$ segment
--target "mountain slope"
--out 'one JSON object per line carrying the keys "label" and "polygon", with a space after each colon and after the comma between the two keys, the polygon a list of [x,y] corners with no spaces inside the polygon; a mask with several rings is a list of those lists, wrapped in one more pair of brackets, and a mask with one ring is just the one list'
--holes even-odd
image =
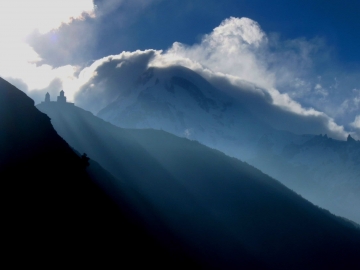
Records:
{"label": "mountain slope", "polygon": [[[99,112],[97,116],[120,127],[129,128],[152,128],[169,132],[178,136],[189,138],[245,161],[255,166],[283,183],[317,205],[328,209],[334,213],[353,220],[360,223],[360,168],[359,164],[360,148],[360,142],[348,143],[326,138],[319,140],[319,136],[309,135],[298,135],[274,129],[255,117],[247,108],[242,100],[235,95],[231,97],[226,95],[224,91],[217,89],[196,73],[183,67],[171,67],[163,68],[150,68],[143,74],[139,78],[132,89],[122,89],[118,99]],[[256,104],[252,104],[252,112],[257,110]]]}
{"label": "mountain slope", "polygon": [[33,101],[22,92],[0,77],[0,164],[1,196],[3,201],[2,218],[2,241],[3,259],[11,261],[11,265],[25,263],[31,265],[67,264],[89,266],[98,263],[103,267],[108,264],[131,263],[136,266],[139,262],[134,262],[132,258],[136,256],[148,261],[149,265],[167,265],[184,263],[189,266],[191,262],[181,255],[169,252],[127,213],[132,209],[119,195],[118,202],[121,208],[96,183],[106,182],[110,187],[116,183],[115,178],[98,166],[90,164],[89,173],[86,172],[87,161],[80,158],[56,132],[52,126],[49,117],[37,110]]}
{"label": "mountain slope", "polygon": [[[332,215],[328,212],[316,207],[260,171],[236,159],[228,157],[216,150],[210,149],[196,142],[174,136],[163,131],[149,130],[127,130],[116,127],[75,106],[65,106],[55,103],[43,104],[36,106],[42,111],[48,114],[57,132],[64,138],[79,152],[86,152],[128,187],[142,194],[149,207],[154,210],[162,220],[162,225],[176,235],[185,248],[210,265],[225,268],[238,268],[244,265],[265,268],[274,269],[309,269],[346,267],[354,270],[360,263],[357,257],[360,251],[360,232],[354,225]],[[147,211],[142,211],[142,218],[148,224],[154,224],[152,218],[147,215]],[[142,206],[134,204],[140,213]]]}
{"label": "mountain slope", "polygon": [[[258,152],[257,156],[248,162],[268,173],[272,176],[280,179],[290,187],[314,203],[332,211],[334,213],[345,217],[360,223],[360,170],[359,166],[360,162],[360,142],[353,139],[349,136],[348,141],[343,141],[335,140],[324,135],[319,135],[301,144],[291,143],[285,146],[281,152],[277,153],[271,149],[271,141],[267,138],[263,138],[262,142],[268,146]],[[284,178],[290,179],[287,182]]]}

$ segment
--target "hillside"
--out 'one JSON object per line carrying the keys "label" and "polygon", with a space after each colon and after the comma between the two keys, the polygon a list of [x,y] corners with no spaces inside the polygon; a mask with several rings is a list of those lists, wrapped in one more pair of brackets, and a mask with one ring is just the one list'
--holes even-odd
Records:
{"label": "hillside", "polygon": [[[37,105],[40,110],[48,114],[57,132],[79,152],[85,152],[113,175],[130,190],[137,191],[145,199],[147,207],[154,210],[161,219],[163,226],[179,237],[181,242],[191,254],[194,254],[209,265],[225,268],[248,266],[282,269],[333,269],[342,268],[355,269],[359,266],[358,255],[360,251],[360,232],[353,224],[334,216],[328,212],[313,205],[278,182],[253,167],[234,158],[229,157],[218,151],[204,146],[197,142],[178,137],[162,131],[123,129],[112,125],[77,107],[53,103]],[[144,222],[152,226],[153,218],[143,208],[143,204],[133,204],[141,214]],[[153,225],[155,232],[158,227]]]}
{"label": "hillside", "polygon": [[149,128],[166,131],[178,136],[196,140],[205,145],[219,150],[230,156],[243,160],[256,167],[281,182],[318,206],[325,208],[336,214],[360,223],[360,168],[359,164],[360,148],[360,143],[353,140],[349,143],[333,139],[323,135],[300,135],[285,131],[278,130],[270,125],[263,112],[265,104],[259,104],[246,95],[246,91],[230,91],[226,89],[217,89],[205,79],[192,70],[179,66],[172,66],[164,68],[156,68],[152,67],[138,77],[132,87],[124,89],[119,85],[118,98],[99,112],[97,116],[119,127],[140,129]]}
{"label": "hillside", "polygon": [[0,167],[1,193],[3,204],[2,218],[3,232],[2,243],[4,260],[11,261],[12,265],[20,264],[33,265],[76,265],[89,266],[98,263],[101,267],[122,263],[136,265],[142,263],[133,259],[136,255],[147,261],[149,265],[166,266],[173,264],[193,265],[193,263],[179,252],[171,252],[163,247],[162,243],[149,234],[147,228],[136,220],[136,213],[132,213],[132,206],[118,194],[116,203],[103,190],[116,184],[115,178],[92,161],[86,172],[87,160],[79,157],[57,133],[51,125],[49,117],[37,110],[33,101],[22,92],[0,78]]}

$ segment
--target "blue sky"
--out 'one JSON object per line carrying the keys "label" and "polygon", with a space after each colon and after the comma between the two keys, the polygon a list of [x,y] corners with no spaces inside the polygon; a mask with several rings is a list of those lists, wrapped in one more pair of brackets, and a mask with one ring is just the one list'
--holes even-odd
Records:
{"label": "blue sky", "polygon": [[[92,26],[96,39],[92,40],[90,46],[92,50],[91,55],[96,58],[111,54],[116,54],[125,50],[132,51],[138,49],[165,49],[169,47],[176,41],[187,44],[192,44],[198,42],[202,35],[209,33],[225,19],[231,16],[236,17],[247,17],[258,22],[266,33],[278,33],[284,39],[292,39],[303,37],[309,39],[321,37],[333,51],[335,58],[345,65],[353,65],[359,67],[360,57],[360,35],[358,30],[360,26],[360,2],[355,0],[336,1],[314,0],[274,0],[270,1],[258,0],[227,0],[223,1],[211,0],[152,0],[148,1],[134,1],[120,5],[114,4],[112,8],[96,19],[87,19]],[[100,15],[103,11],[104,2],[110,1],[95,0]],[[151,3],[144,6],[143,2]]]}
{"label": "blue sky", "polygon": [[[190,44],[197,42],[202,34],[208,33],[223,20],[231,16],[236,17],[248,17],[258,22],[266,33],[277,32],[285,39],[292,39],[300,37],[312,38],[321,37],[325,39],[328,45],[334,48],[339,60],[358,65],[360,60],[360,36],[359,32],[360,24],[359,14],[360,10],[360,2],[355,0],[338,1],[306,0],[274,0],[270,1],[258,0],[229,0],[225,1],[209,0],[171,0],[169,1],[158,1],[142,12],[139,19],[135,20],[129,19],[128,27],[108,25],[104,25],[104,37],[121,33],[128,42],[115,44],[124,50],[145,49],[149,48],[162,49],[169,47],[175,41]],[[117,14],[114,10],[104,21],[113,21]],[[117,53],[117,47],[108,47],[106,54]],[[101,0],[97,5],[101,7]]]}
{"label": "blue sky", "polygon": [[[131,52],[149,49],[162,52],[162,57],[168,59],[172,54],[172,64],[184,63],[185,58],[189,60],[187,65],[200,73],[207,69],[256,84],[280,96],[277,105],[282,107],[281,102],[286,102],[293,112],[305,115],[323,113],[346,132],[360,133],[360,24],[360,2],[353,0],[335,1],[313,0],[274,0],[270,1],[258,0],[227,0],[223,1],[211,0],[101,0],[78,0],[75,7],[74,1],[14,0],[8,9],[2,8],[0,33],[7,42],[0,46],[0,60],[3,64],[0,68],[0,75],[12,82],[39,102],[45,91],[55,92],[62,88],[67,92],[70,99],[76,99],[76,94],[91,76],[86,76],[86,70],[92,70],[93,64],[102,65],[101,59],[110,55],[118,55],[125,51]],[[209,39],[218,43],[220,36],[213,31],[225,22],[225,26],[219,29],[241,29],[237,38],[242,40],[231,57],[240,56],[236,61],[226,61],[227,54],[222,53],[225,48],[220,42],[216,48],[209,48]],[[253,34],[250,44],[245,38]],[[174,60],[174,54],[183,60]],[[234,41],[227,36],[230,45]],[[252,21],[240,20],[245,17]],[[228,21],[232,16],[236,20]]]}

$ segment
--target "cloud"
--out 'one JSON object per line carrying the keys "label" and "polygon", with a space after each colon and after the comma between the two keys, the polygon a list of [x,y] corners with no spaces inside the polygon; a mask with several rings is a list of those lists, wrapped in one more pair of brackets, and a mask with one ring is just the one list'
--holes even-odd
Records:
{"label": "cloud", "polygon": [[35,102],[36,105],[44,100],[46,92],[50,94],[50,100],[55,101],[60,92],[63,88],[63,84],[61,80],[57,78],[50,82],[45,88],[37,89],[29,91],[26,84],[22,81],[18,79],[9,78],[8,81],[19,89],[20,89],[25,93],[30,96]]}
{"label": "cloud", "polygon": [[358,117],[357,115],[354,121],[354,122],[351,123],[352,126],[357,129],[360,130],[360,115],[358,115]]}
{"label": "cloud", "polygon": [[257,57],[255,52],[260,51],[267,42],[265,34],[257,23],[247,18],[229,18],[222,22],[220,26],[216,27],[211,34],[205,35],[201,43],[190,46],[175,42],[171,48],[167,51],[166,56],[170,62],[176,59],[186,58],[199,63],[203,66],[217,72],[235,76],[241,79],[246,79],[247,81],[256,82],[258,86],[267,88],[274,85],[274,75],[268,72],[263,64],[261,59]]}
{"label": "cloud", "polygon": [[75,19],[82,19],[85,14],[94,15],[94,6],[92,0],[78,0],[74,1],[70,0],[12,0],[2,4],[0,11],[0,30],[1,36],[12,39],[15,38],[22,38],[35,29],[38,29],[42,34],[60,26],[64,23],[69,23]]}
{"label": "cloud", "polygon": [[[96,113],[110,103],[120,96],[125,96],[135,88],[135,84],[142,73],[150,66],[167,63],[167,65],[176,65],[180,63],[195,70],[210,81],[215,86],[237,99],[241,105],[247,108],[254,113],[257,117],[279,129],[288,130],[301,134],[306,133],[316,133],[314,134],[326,133],[330,136],[337,138],[345,138],[345,134],[343,128],[337,125],[333,120],[323,113],[313,110],[303,108],[289,97],[285,94],[275,93],[270,92],[275,90],[269,90],[235,76],[213,71],[204,67],[199,63],[186,58],[177,59],[163,51],[147,50],[148,51],[124,52],[118,55],[106,57],[96,61],[89,67],[83,70],[80,75],[86,82],[81,88],[76,96],[75,101],[78,105]],[[274,103],[274,95],[277,99],[277,104]],[[190,136],[190,131],[185,135]],[[291,105],[291,109],[287,108]]]}
{"label": "cloud", "polygon": [[151,59],[160,52],[152,50],[145,50],[147,51],[124,52],[118,55],[114,55],[102,58],[94,62],[94,63],[80,72],[79,77],[79,85],[81,85],[80,89],[75,97],[75,101],[79,106],[95,112],[97,112],[116,99],[120,95],[124,95],[133,88],[136,81],[141,74],[146,70]]}
{"label": "cloud", "polygon": [[39,33],[44,34],[65,24],[68,24],[76,20],[82,20],[86,16],[94,16],[93,4],[92,0],[79,0],[75,1],[69,0],[51,0],[15,0],[2,3],[0,11],[0,34],[2,41],[0,44],[0,75],[8,80],[21,81],[25,83],[28,91],[46,88],[50,83],[58,78],[65,84],[69,85],[75,79],[76,67],[66,65],[56,68],[49,65],[40,63],[41,59],[40,55],[26,42],[26,37],[35,30]]}
{"label": "cloud", "polygon": [[281,129],[289,130],[299,133],[327,133],[337,138],[345,138],[344,128],[336,123],[333,117],[345,124],[349,116],[338,118],[352,110],[344,110],[342,115],[333,108],[340,108],[339,101],[352,105],[354,93],[346,92],[347,96],[337,96],[344,85],[344,81],[351,81],[346,87],[355,83],[358,73],[347,74],[347,80],[340,74],[326,70],[332,63],[329,57],[331,50],[324,45],[324,41],[319,38],[308,40],[301,38],[290,40],[282,40],[280,36],[272,33],[266,34],[257,22],[247,18],[229,18],[224,21],[210,33],[204,36],[199,44],[187,45],[176,42],[166,51],[151,50],[128,52],[101,58],[89,64],[83,62],[93,56],[92,50],[99,50],[99,31],[104,32],[103,24],[99,29],[98,21],[106,22],[107,18],[116,10],[121,10],[117,25],[122,28],[135,18],[132,14],[137,14],[152,3],[156,3],[161,0],[146,1],[138,0],[130,2],[118,0],[104,1],[99,0],[94,2],[98,7],[94,9],[83,8],[82,12],[77,12],[75,17],[63,16],[60,24],[52,24],[55,29],[44,34],[38,29],[29,40],[29,44],[17,43],[19,47],[9,54],[10,47],[5,52],[3,58],[10,56],[10,60],[0,67],[0,75],[7,78],[18,79],[25,83],[29,92],[40,93],[56,80],[60,81],[69,99],[91,111],[96,112],[122,94],[129,90],[136,79],[148,66],[182,65],[196,71],[216,86],[232,95],[244,95],[244,104],[254,111],[259,111],[258,117]]}
{"label": "cloud", "polygon": [[[308,118],[304,122],[317,119],[318,128],[313,128],[317,125],[311,125],[313,132],[321,130],[331,134],[336,138],[345,138],[344,129],[324,113],[312,108],[305,108],[292,98],[291,91],[308,93],[313,90],[325,97],[327,94],[326,90],[312,87],[309,82],[299,78],[312,63],[311,54],[317,51],[320,46],[320,41],[311,43],[301,39],[288,41],[281,45],[277,39],[269,39],[257,23],[247,18],[230,18],[225,20],[209,34],[204,36],[201,42],[192,46],[188,46],[177,42],[165,53],[155,58],[150,64],[154,66],[164,66],[178,64],[183,65],[196,71],[213,83],[220,89],[225,88],[221,85],[215,83],[221,75],[231,83],[243,90],[245,82],[250,83],[255,91],[262,91],[274,108],[279,109],[296,118]],[[266,118],[279,128],[293,131],[299,133],[302,129],[302,133],[311,132],[311,128],[306,128],[305,122],[291,128],[285,121],[282,125],[274,118],[267,115],[260,116]],[[290,87],[286,93],[278,89],[285,86]]]}
{"label": "cloud", "polygon": [[38,102],[39,94],[53,85],[54,81],[60,82],[71,102],[75,93],[85,81],[78,77],[84,62],[88,63],[96,46],[97,32],[103,32],[96,24],[119,8],[123,9],[119,17],[127,18],[159,0],[146,1],[142,0],[127,1],[119,0],[96,1],[90,0],[14,0],[2,4],[0,11],[0,35],[2,39],[0,46],[0,76],[10,81],[19,82],[22,90],[28,93]]}
{"label": "cloud", "polygon": [[[101,51],[102,44],[99,35],[107,30],[103,28],[109,27],[107,21],[111,13],[111,20],[122,18],[123,22],[135,19],[137,14],[151,4],[161,0],[136,0],[132,1],[116,0],[97,1],[89,0],[13,0],[2,4],[0,11],[0,35],[2,39],[0,46],[0,76],[9,80],[19,80],[25,83],[30,94],[33,90],[35,94],[38,89],[45,89],[53,80],[61,80],[70,100],[75,92],[79,87],[77,76],[81,69],[89,64],[94,57],[95,52]],[[121,27],[125,27],[127,23],[117,22]],[[113,22],[111,26],[117,25]]]}
{"label": "cloud", "polygon": [[[348,123],[353,119],[355,111],[351,110],[339,110],[341,104],[347,100],[351,103],[356,98],[352,90],[359,87],[360,70],[355,67],[348,67],[338,62],[332,48],[327,45],[325,40],[319,37],[307,39],[301,37],[289,40],[282,39],[280,35],[275,33],[265,33],[257,23],[247,18],[232,18],[225,20],[209,34],[205,35],[198,44],[188,45],[175,42],[171,48],[165,54],[168,59],[161,59],[153,65],[161,65],[165,66],[175,62],[194,69],[199,65],[206,69],[238,78],[253,83],[259,87],[267,89],[272,96],[274,103],[287,109],[299,113],[299,104],[306,109],[303,113],[314,112],[323,112],[340,124],[348,127]],[[201,73],[201,67],[197,69]]]}
{"label": "cloud", "polygon": [[82,18],[77,20],[72,20],[71,23],[61,25],[61,27],[55,28],[45,34],[35,30],[27,39],[28,44],[30,44],[42,59],[41,63],[48,64],[54,67],[70,64],[84,66],[89,63],[89,60],[98,59],[104,56],[121,52],[123,46],[125,46],[134,35],[130,34],[128,28],[140,18],[142,14],[150,6],[162,0],[134,0],[130,1],[120,0],[109,0],[103,1],[98,0],[94,1],[94,12],[83,14]]}

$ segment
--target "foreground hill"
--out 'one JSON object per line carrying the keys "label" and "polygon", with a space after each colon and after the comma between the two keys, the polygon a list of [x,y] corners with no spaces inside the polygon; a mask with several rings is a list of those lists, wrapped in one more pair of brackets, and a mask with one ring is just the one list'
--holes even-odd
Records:
{"label": "foreground hill", "polygon": [[0,78],[0,170],[2,207],[2,259],[11,261],[11,264],[44,265],[75,264],[85,266],[92,265],[96,262],[103,266],[110,264],[126,264],[138,265],[142,262],[132,259],[138,256],[147,261],[149,265],[169,266],[175,263],[189,266],[190,262],[178,252],[172,253],[164,249],[160,243],[149,235],[146,229],[136,222],[136,216],[131,213],[131,207],[118,195],[116,204],[98,184],[105,182],[108,188],[116,183],[111,175],[93,162],[86,173],[87,162],[86,158],[80,158],[56,132],[52,126],[49,117],[37,110],[33,101],[22,92]]}
{"label": "foreground hill", "polygon": [[276,130],[255,116],[256,111],[264,110],[264,104],[252,104],[250,98],[245,98],[250,104],[244,103],[245,91],[241,94],[230,96],[225,93],[226,89],[217,89],[194,71],[180,66],[174,66],[163,68],[150,68],[134,83],[134,87],[122,90],[119,84],[119,97],[98,113],[99,117],[120,127],[127,128],[150,128],[166,131],[181,137],[186,137],[245,161],[258,168],[267,174],[277,179],[312,202],[335,213],[360,223],[360,158],[360,143],[353,140],[347,142],[332,139],[324,136],[306,135],[298,135],[288,132]]}
{"label": "foreground hill", "polygon": [[[85,152],[124,184],[113,193],[134,190],[144,197],[143,203],[129,198],[146,224],[157,234],[164,228],[176,236],[180,244],[203,263],[224,268],[252,267],[256,269],[336,269],[340,268],[355,269],[360,266],[358,255],[360,251],[360,231],[353,224],[335,216],[313,205],[278,182],[249,165],[193,141],[178,137],[162,131],[123,129],[112,125],[77,107],[53,102],[39,104],[38,108],[49,116],[57,132],[74,148],[81,153]],[[162,222],[154,222],[154,216],[149,214],[151,209]]]}

